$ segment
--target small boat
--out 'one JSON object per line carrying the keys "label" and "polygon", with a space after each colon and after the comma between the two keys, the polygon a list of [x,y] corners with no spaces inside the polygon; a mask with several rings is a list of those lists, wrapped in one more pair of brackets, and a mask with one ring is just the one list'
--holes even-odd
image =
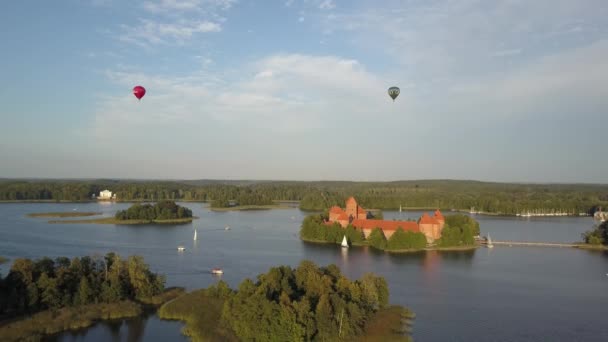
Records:
{"label": "small boat", "polygon": [[344,236],[341,244],[341,247],[346,248],[350,247],[348,245],[348,243],[346,237],[347,236]]}
{"label": "small boat", "polygon": [[180,252],[185,250],[185,247],[183,246],[178,246],[177,248],[179,252],[180,250]]}
{"label": "small boat", "polygon": [[223,274],[223,270],[220,268],[213,268],[211,271],[212,274]]}
{"label": "small boat", "polygon": [[226,226],[225,229],[226,230],[230,230],[230,226]]}
{"label": "small boat", "polygon": [[197,232],[195,228],[193,240],[196,241],[197,239]]}
{"label": "small boat", "polygon": [[487,243],[487,247],[489,248],[493,248],[495,246],[492,243],[492,241],[490,236],[488,233]]}

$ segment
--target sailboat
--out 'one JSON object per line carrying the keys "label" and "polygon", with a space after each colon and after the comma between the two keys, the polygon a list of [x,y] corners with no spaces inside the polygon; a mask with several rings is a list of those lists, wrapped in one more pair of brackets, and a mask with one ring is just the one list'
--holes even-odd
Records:
{"label": "sailboat", "polygon": [[492,241],[490,236],[488,233],[487,242],[487,246],[488,248],[492,248],[495,246],[492,243]]}
{"label": "sailboat", "polygon": [[197,232],[195,228],[193,240],[196,241],[197,239]]}
{"label": "sailboat", "polygon": [[342,241],[341,245],[343,248],[347,248],[349,247],[348,244],[346,237],[347,236],[344,236]]}

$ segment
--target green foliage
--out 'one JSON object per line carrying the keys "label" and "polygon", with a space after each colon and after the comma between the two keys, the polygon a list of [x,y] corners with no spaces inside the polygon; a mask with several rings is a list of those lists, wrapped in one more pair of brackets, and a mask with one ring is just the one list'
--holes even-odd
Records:
{"label": "green foliage", "polygon": [[355,229],[352,225],[348,225],[345,230],[345,234],[349,243],[354,244],[360,244],[365,242],[365,237],[362,231],[358,229]]}
{"label": "green foliage", "polygon": [[585,243],[593,245],[608,245],[608,221],[605,221],[593,230],[583,233],[582,236]]}
{"label": "green foliage", "polygon": [[377,249],[381,250],[386,249],[387,245],[387,240],[381,228],[374,228],[368,237],[368,241],[371,246]]}
{"label": "green foliage", "polygon": [[469,226],[460,227],[456,226],[451,226],[446,223],[442,232],[442,237],[438,240],[437,244],[441,247],[473,246],[475,243],[475,241],[472,228]]}
{"label": "green foliage", "polygon": [[[346,340],[363,332],[364,325],[371,315],[388,304],[388,288],[384,279],[367,273],[360,281],[351,282],[341,274],[339,268],[333,265],[321,269],[309,261],[304,261],[295,270],[285,266],[271,268],[268,273],[258,276],[258,280],[255,284],[249,280],[245,280],[234,295],[228,297],[222,311],[222,324],[240,340],[289,341],[314,340],[326,341],[339,339],[339,334]],[[338,331],[342,320],[342,332]]]}
{"label": "green foliage", "polygon": [[9,317],[27,313],[32,313],[47,309],[56,309],[78,305],[85,305],[98,302],[112,303],[127,299],[141,299],[154,296],[162,292],[164,288],[164,277],[151,273],[141,257],[130,257],[127,261],[123,260],[117,255],[110,253],[103,259],[95,259],[88,257],[70,259],[61,257],[54,260],[44,258],[33,261],[29,259],[16,259],[7,276],[0,281],[0,316]]}
{"label": "green foliage", "polygon": [[126,210],[119,211],[115,214],[115,218],[119,220],[164,220],[186,218],[192,217],[192,213],[190,209],[178,205],[173,201],[161,201],[153,205],[151,204],[135,204]]}
{"label": "green foliage", "polygon": [[398,228],[392,235],[388,240],[386,248],[388,250],[395,250],[418,249],[422,249],[426,247],[427,243],[426,238],[424,234],[419,232],[405,232],[402,228]]}
{"label": "green foliage", "polygon": [[227,207],[232,202],[241,205],[262,205],[271,204],[273,200],[300,201],[300,208],[304,210],[323,210],[333,205],[342,204],[347,197],[354,195],[363,207],[396,210],[401,204],[406,208],[447,208],[468,209],[472,207],[482,212],[510,214],[539,211],[564,211],[576,215],[581,212],[591,213],[599,206],[608,207],[608,185],[564,184],[516,184],[463,181],[429,180],[389,182],[253,182],[223,181],[163,182],[153,181],[111,181],[107,180],[83,181],[12,181],[0,181],[0,201],[25,200],[85,201],[106,188],[114,192],[121,201],[159,201],[163,200],[210,201],[215,207]]}
{"label": "green foliage", "polygon": [[467,215],[459,214],[455,214],[453,215],[449,215],[445,217],[445,223],[450,226],[454,227],[458,227],[462,229],[468,228],[472,231],[473,236],[480,235],[480,231],[479,224],[475,219]]}

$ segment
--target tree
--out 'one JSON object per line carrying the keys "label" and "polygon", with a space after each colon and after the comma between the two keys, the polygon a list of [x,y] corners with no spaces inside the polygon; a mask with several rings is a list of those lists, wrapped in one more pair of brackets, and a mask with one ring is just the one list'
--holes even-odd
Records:
{"label": "tree", "polygon": [[374,228],[368,237],[369,244],[373,247],[377,249],[381,249],[381,250],[385,249],[387,245],[387,241],[382,229],[378,228]]}
{"label": "tree", "polygon": [[82,276],[81,278],[77,296],[76,297],[79,305],[85,305],[90,303],[92,298],[92,291],[90,287],[89,283],[86,277]]}

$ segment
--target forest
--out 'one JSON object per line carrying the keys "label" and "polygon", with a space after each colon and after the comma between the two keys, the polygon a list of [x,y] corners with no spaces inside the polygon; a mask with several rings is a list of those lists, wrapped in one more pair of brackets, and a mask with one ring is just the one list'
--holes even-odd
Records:
{"label": "forest", "polygon": [[0,201],[87,201],[104,189],[109,189],[115,193],[119,201],[158,201],[162,200],[185,201],[205,201],[218,208],[234,205],[267,205],[275,201],[300,201],[300,210],[323,210],[333,205],[342,205],[348,196],[355,196],[360,205],[369,209],[396,209],[400,207],[416,209],[472,209],[488,213],[511,215],[530,211],[565,212],[575,215],[582,213],[592,214],[600,207],[608,207],[608,185],[584,184],[533,184],[499,183],[452,180],[432,180],[381,182],[352,182],[324,181],[308,182],[286,181],[152,181],[103,180],[0,180]]}
{"label": "forest", "polygon": [[[328,225],[325,223],[328,217],[326,213],[323,214],[312,214],[307,216],[303,221],[300,232],[300,238],[305,241],[334,243],[339,244],[345,235],[350,245],[368,245],[376,249],[389,251],[410,250],[423,249],[427,247],[427,243],[424,233],[405,231],[400,227],[387,239],[382,229],[378,228],[374,229],[366,239],[362,231],[350,225],[343,229],[338,223]],[[454,247],[473,246],[475,242],[474,236],[480,234],[479,222],[467,215],[459,214],[445,216],[446,223],[442,232],[442,237],[435,244],[440,247]]]}
{"label": "forest", "polygon": [[125,210],[120,210],[115,215],[116,220],[146,220],[150,221],[155,220],[164,220],[188,218],[192,218],[192,211],[185,207],[177,205],[174,201],[163,200],[153,204],[135,204]]}
{"label": "forest", "polygon": [[[197,341],[331,341],[340,340],[349,341],[365,334],[366,325],[377,312],[388,309],[389,291],[385,279],[371,274],[365,274],[361,279],[352,281],[345,277],[337,266],[319,267],[312,262],[304,260],[296,269],[286,266],[273,267],[265,274],[260,274],[255,282],[247,278],[241,283],[236,291],[231,289],[222,281],[207,289],[192,292],[162,306],[159,312],[160,318],[186,320],[184,332]],[[387,329],[386,333],[391,336],[382,340],[408,340],[400,333]],[[401,308],[400,313],[406,313],[405,309]]]}
{"label": "forest", "polygon": [[148,266],[140,256],[132,256],[127,259],[121,259],[119,255],[109,252],[105,257],[93,257],[87,256],[71,259],[64,257],[53,259],[47,257],[35,260],[19,258],[14,260],[12,267],[6,277],[0,279],[0,318],[7,318],[25,314],[32,314],[42,310],[102,303],[112,303],[128,300],[140,300],[160,294],[164,289],[165,278],[150,271]]}

